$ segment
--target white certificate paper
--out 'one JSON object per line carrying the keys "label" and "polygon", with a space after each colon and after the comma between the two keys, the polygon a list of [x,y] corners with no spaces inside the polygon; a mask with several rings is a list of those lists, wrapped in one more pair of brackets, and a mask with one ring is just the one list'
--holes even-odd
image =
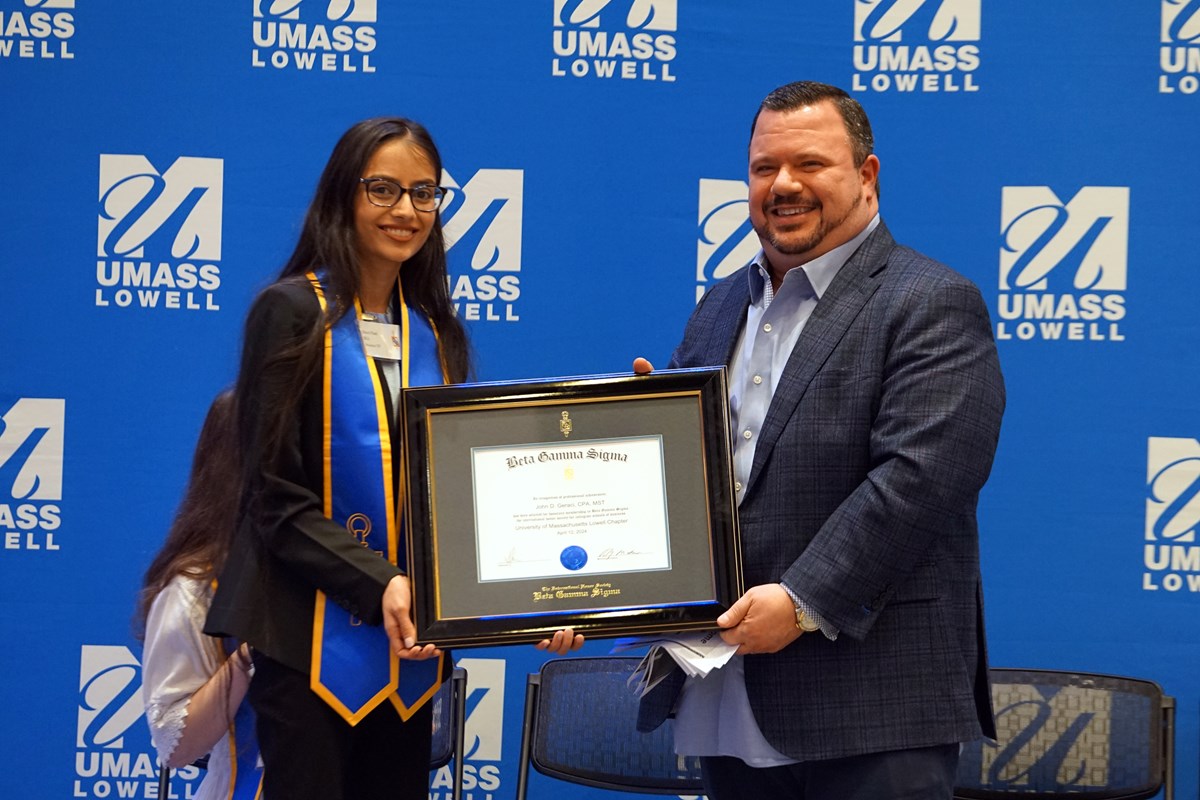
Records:
{"label": "white certificate paper", "polygon": [[472,470],[478,578],[480,582],[671,569],[662,437],[654,436],[472,448]]}

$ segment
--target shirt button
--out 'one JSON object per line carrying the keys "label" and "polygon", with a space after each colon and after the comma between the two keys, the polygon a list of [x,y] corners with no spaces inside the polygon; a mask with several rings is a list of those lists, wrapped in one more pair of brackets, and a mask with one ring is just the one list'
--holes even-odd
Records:
{"label": "shirt button", "polygon": [[748,429],[743,432],[743,437],[748,440],[752,437],[752,432]]}
{"label": "shirt button", "polygon": [[756,374],[753,378],[753,383],[757,385],[761,384],[762,382],[762,377]]}
{"label": "shirt button", "polygon": [[737,483],[736,481],[734,485],[735,491],[741,492],[742,488],[742,484],[739,480]]}
{"label": "shirt button", "polygon": [[764,332],[771,332],[772,328],[771,323],[767,323],[762,326],[764,327],[763,328]]}

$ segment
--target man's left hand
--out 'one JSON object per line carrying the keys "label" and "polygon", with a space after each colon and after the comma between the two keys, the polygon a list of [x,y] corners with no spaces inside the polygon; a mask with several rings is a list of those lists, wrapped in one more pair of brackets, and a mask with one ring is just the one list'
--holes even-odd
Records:
{"label": "man's left hand", "polygon": [[778,584],[767,584],[752,587],[722,615],[716,621],[723,630],[721,636],[726,643],[740,645],[736,654],[741,655],[779,652],[803,633],[796,626],[795,605],[786,591]]}

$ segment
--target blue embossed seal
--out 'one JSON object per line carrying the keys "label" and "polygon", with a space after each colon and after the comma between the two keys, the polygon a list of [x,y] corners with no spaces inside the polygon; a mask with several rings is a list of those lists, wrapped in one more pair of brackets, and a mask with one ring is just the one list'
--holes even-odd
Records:
{"label": "blue embossed seal", "polygon": [[588,559],[587,553],[581,546],[573,545],[564,549],[560,556],[560,560],[564,567],[573,571],[578,570],[585,566]]}

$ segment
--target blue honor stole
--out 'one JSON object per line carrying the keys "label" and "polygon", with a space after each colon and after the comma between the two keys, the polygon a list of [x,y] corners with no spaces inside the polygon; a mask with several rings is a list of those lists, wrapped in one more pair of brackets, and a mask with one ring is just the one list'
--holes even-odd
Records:
{"label": "blue honor stole", "polygon": [[[263,771],[259,765],[260,752],[255,734],[255,717],[247,697],[243,699],[229,725],[230,770],[229,795],[222,800],[262,800],[262,791]],[[231,647],[222,647],[231,654],[236,648],[236,643]]]}
{"label": "blue honor stole", "polygon": [[[404,471],[399,469],[399,497],[393,497],[394,461],[389,431],[388,404],[372,358],[366,355],[359,326],[362,308],[356,297],[353,309],[325,332],[323,386],[324,514],[362,544],[403,569],[406,561],[401,518],[396,514],[404,494]],[[392,652],[384,626],[367,625],[316,590],[310,687],[353,726],[385,700],[390,700],[405,721],[436,693],[441,680],[443,656],[422,661],[405,661],[401,670],[399,658]],[[446,383],[436,331],[422,313],[408,308],[400,292],[401,387]],[[316,273],[307,274],[322,309],[326,310],[325,292]]]}

